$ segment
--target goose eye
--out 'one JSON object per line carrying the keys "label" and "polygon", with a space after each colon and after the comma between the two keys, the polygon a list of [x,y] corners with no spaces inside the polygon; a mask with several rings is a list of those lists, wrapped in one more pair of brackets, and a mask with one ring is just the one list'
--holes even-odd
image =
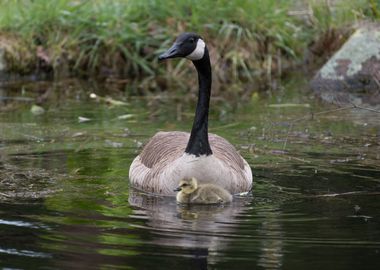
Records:
{"label": "goose eye", "polygon": [[189,41],[190,43],[194,43],[195,41],[195,39],[194,38],[190,38]]}

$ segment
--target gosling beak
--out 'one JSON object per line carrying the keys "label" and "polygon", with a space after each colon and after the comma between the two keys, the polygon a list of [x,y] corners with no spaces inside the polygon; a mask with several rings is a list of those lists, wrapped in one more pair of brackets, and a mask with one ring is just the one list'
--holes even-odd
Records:
{"label": "gosling beak", "polygon": [[172,191],[177,192],[181,191],[181,187],[179,187],[177,188]]}
{"label": "gosling beak", "polygon": [[165,52],[158,57],[159,60],[163,60],[171,58],[179,57],[183,55],[180,54],[180,48],[178,43],[174,43],[172,47],[170,48]]}

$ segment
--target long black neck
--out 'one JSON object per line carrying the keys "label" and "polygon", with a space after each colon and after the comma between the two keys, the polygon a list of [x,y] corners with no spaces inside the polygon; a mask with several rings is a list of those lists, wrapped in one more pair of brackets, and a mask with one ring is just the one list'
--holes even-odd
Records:
{"label": "long black neck", "polygon": [[197,156],[204,155],[211,155],[212,153],[209,142],[208,137],[208,118],[211,88],[212,77],[210,61],[209,55],[207,47],[205,49],[204,55],[202,59],[193,61],[194,66],[195,66],[198,73],[199,89],[198,100],[193,124],[189,141],[186,148],[185,153],[192,154]]}

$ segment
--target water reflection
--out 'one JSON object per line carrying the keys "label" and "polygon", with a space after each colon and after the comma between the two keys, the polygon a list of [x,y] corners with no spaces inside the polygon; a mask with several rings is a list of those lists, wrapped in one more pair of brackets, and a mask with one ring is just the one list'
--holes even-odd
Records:
{"label": "water reflection", "polygon": [[243,212],[244,206],[247,202],[248,198],[236,200],[230,205],[200,205],[184,206],[178,205],[173,197],[153,197],[132,189],[129,194],[129,202],[132,206],[138,208],[135,210],[138,214],[142,209],[144,214],[148,217],[147,225],[154,230],[154,238],[151,243],[155,245],[183,248],[191,250],[193,254],[192,259],[196,261],[201,268],[206,269],[208,264],[216,264],[217,258],[213,255],[217,254],[224,249],[228,243],[228,238],[222,236],[224,235],[233,234],[238,225],[234,217]]}
{"label": "water reflection", "polygon": [[[154,237],[151,241],[152,244],[160,246],[167,246],[191,250],[191,261],[203,269],[207,269],[207,265],[215,265],[223,259],[223,255],[230,244],[237,237],[242,237],[239,234],[239,227],[250,208],[252,201],[252,197],[235,197],[233,202],[229,205],[178,205],[173,197],[153,197],[132,189],[129,193],[129,203],[135,208],[134,212],[139,215],[144,214],[148,219],[146,226],[149,226],[151,230],[154,230]],[[281,268],[282,262],[282,247],[281,226],[275,217],[282,213],[273,210],[267,220],[262,222],[262,227],[258,229],[258,233],[261,237],[260,247],[261,253],[259,260],[259,265],[273,269]]]}
{"label": "water reflection", "polygon": [[[30,114],[30,106],[19,105],[17,114],[0,109],[0,199],[0,255],[5,258],[0,267],[16,268],[121,269],[237,269],[306,269],[312,260],[314,268],[336,269],[337,261],[340,269],[361,269],[366,261],[374,270],[379,268],[380,237],[379,230],[379,143],[377,115],[361,125],[352,123],[352,115],[344,111],[339,114],[322,114],[313,119],[297,122],[289,133],[289,120],[305,116],[311,110],[301,107],[275,108],[267,105],[278,103],[309,103],[317,111],[330,109],[309,99],[304,94],[286,89],[283,97],[252,98],[252,103],[238,105],[234,111],[224,104],[213,104],[210,121],[215,132],[231,140],[254,168],[255,178],[254,196],[249,198],[236,198],[233,205],[179,207],[173,198],[147,196],[128,188],[128,166],[140,150],[138,146],[159,130],[187,130],[193,118],[192,102],[179,98],[180,110],[173,105],[173,99],[159,98],[130,98],[128,107],[114,107],[88,99],[88,93],[101,93],[102,89],[94,89],[87,85],[67,87],[62,83],[49,92],[51,96],[50,106],[45,115],[37,117]],[[22,87],[0,93],[7,96],[20,96]],[[125,100],[122,92],[105,91],[116,99]],[[78,115],[94,119],[86,123],[78,123]],[[52,190],[45,196],[25,196]],[[20,193],[20,198],[8,198],[13,191]],[[118,119],[127,113],[134,116],[130,119]],[[34,98],[33,92],[26,90],[26,97]],[[286,151],[282,151],[285,139],[288,138]],[[1,105],[17,104],[8,100]],[[297,91],[303,88],[297,84]]]}
{"label": "water reflection", "polygon": [[265,214],[266,218],[265,218],[257,232],[258,235],[261,240],[259,250],[260,248],[261,253],[258,260],[258,265],[263,267],[265,269],[282,269],[283,263],[283,250],[284,246],[283,242],[284,236],[283,229],[279,217],[283,215],[280,210],[278,209],[272,211],[266,211]]}

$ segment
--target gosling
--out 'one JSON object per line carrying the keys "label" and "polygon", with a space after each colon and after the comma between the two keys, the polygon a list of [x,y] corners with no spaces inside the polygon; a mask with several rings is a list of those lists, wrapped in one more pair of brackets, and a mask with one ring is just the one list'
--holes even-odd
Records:
{"label": "gosling", "polygon": [[222,188],[218,186],[211,184],[206,184],[198,185],[197,179],[193,177],[193,178],[181,180],[177,189],[173,190],[178,192],[176,197],[177,203],[188,204],[217,204],[228,203],[232,201],[232,196],[229,192]]}

